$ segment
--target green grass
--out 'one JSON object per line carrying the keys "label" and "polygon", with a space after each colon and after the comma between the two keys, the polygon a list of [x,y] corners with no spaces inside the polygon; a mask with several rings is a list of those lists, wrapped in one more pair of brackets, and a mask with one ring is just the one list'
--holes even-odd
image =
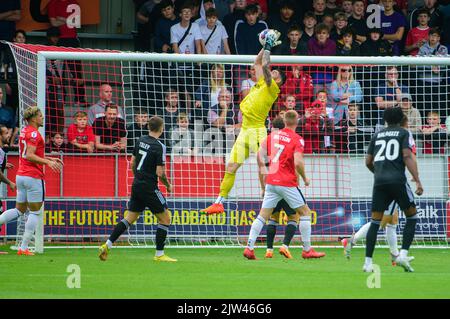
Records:
{"label": "green grass", "polygon": [[[254,261],[245,260],[242,256],[243,249],[180,249],[170,248],[166,250],[171,257],[178,258],[178,263],[157,263],[152,261],[154,249],[114,249],[106,262],[98,261],[96,249],[46,249],[45,254],[32,257],[16,256],[12,251],[7,255],[0,255],[0,298],[187,298],[377,298],[450,298],[450,255],[448,250],[415,249],[411,252],[417,259],[412,263],[416,273],[405,273],[402,268],[391,266],[387,249],[376,249],[374,262],[381,267],[381,288],[369,289],[366,284],[369,274],[362,272],[364,249],[353,249],[352,260],[348,261],[344,258],[341,249],[320,249],[328,254],[325,258],[318,260],[304,260],[299,257],[301,251],[297,248],[291,250],[296,258],[288,261],[277,254],[270,260],[263,259],[264,249],[257,249],[255,254],[262,259]],[[67,267],[71,264],[78,264],[81,270],[81,289],[67,289],[66,282],[68,276]],[[1,250],[5,251],[8,247],[2,246]]]}

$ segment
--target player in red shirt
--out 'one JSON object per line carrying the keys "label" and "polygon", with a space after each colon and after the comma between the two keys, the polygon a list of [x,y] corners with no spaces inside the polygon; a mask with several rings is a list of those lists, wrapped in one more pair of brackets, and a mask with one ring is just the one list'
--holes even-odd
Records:
{"label": "player in red shirt", "polygon": [[[284,199],[291,208],[295,210],[300,220],[300,231],[304,242],[302,256],[304,258],[320,258],[326,254],[316,252],[310,247],[311,225],[311,213],[303,195],[298,186],[298,175],[301,176],[306,186],[311,182],[306,175],[304,167],[303,152],[304,141],[295,131],[298,121],[298,112],[291,110],[286,112],[284,116],[285,128],[272,133],[269,136],[262,144],[258,154],[260,163],[266,162],[263,158],[269,159],[269,170],[259,174],[266,175],[265,179],[264,200],[259,214],[253,223],[250,232],[247,246],[244,252],[244,256],[248,259],[256,259],[254,252],[254,248],[255,242],[263,227],[280,200]],[[259,167],[264,169],[264,164]]]}
{"label": "player in red shirt", "polygon": [[44,157],[45,144],[43,139],[38,130],[43,124],[43,115],[37,106],[26,108],[24,114],[24,118],[29,124],[21,130],[19,141],[19,165],[16,177],[17,194],[16,201],[16,207],[5,211],[0,217],[0,225],[16,219],[28,210],[30,211],[26,224],[22,242],[17,255],[34,255],[28,249],[28,245],[34,233],[41,213],[44,200],[44,175],[43,166],[48,165],[53,171],[60,172],[63,164],[59,158],[52,158]]}

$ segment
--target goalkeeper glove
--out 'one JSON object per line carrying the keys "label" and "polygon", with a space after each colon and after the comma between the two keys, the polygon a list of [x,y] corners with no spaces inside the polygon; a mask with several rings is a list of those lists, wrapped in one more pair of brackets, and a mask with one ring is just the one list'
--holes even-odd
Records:
{"label": "goalkeeper glove", "polygon": [[275,30],[270,30],[267,32],[266,39],[264,50],[272,51],[271,50],[272,48],[282,43],[282,42],[278,40],[280,36],[281,35],[279,31]]}

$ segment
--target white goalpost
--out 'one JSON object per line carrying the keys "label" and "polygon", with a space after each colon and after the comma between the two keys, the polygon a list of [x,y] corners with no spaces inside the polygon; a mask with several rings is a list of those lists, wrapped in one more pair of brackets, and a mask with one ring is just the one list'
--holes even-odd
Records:
{"label": "white goalpost", "polygon": [[[127,212],[127,203],[132,181],[129,161],[134,143],[140,134],[147,134],[141,122],[147,116],[159,115],[166,121],[165,134],[161,137],[168,146],[166,169],[175,191],[167,197],[172,219],[167,246],[188,247],[235,247],[241,244],[260,208],[261,201],[256,160],[252,154],[237,173],[235,185],[225,205],[226,213],[210,216],[200,214],[200,210],[210,205],[217,196],[230,150],[239,132],[242,117],[239,111],[239,103],[251,87],[254,56],[190,55],[119,52],[10,44],[17,65],[21,115],[28,106],[38,105],[46,116],[46,124],[41,132],[51,144],[54,133],[61,133],[67,141],[68,127],[75,123],[78,112],[89,113],[90,107],[103,98],[102,87],[107,85],[113,89],[109,101],[122,109],[127,145],[121,152],[97,150],[88,153],[69,146],[63,151],[46,154],[60,157],[65,164],[61,175],[46,171],[46,199],[41,228],[36,232],[35,250],[42,253],[44,247],[96,247],[105,240],[115,225]],[[446,121],[449,114],[450,57],[353,57],[271,56],[271,65],[286,72],[288,80],[270,114],[266,126],[282,111],[289,109],[287,96],[295,97],[295,108],[302,117],[298,131],[308,142],[305,151],[306,169],[312,181],[310,188],[300,185],[313,212],[312,238],[316,244],[339,247],[338,237],[348,237],[369,220],[373,178],[364,165],[364,155],[372,134],[385,125],[381,122],[383,107],[389,104],[417,109],[422,123],[411,127],[417,146],[417,159],[425,193],[416,199],[419,215],[414,247],[447,248],[450,232],[448,207],[449,181],[449,158]],[[118,245],[125,247],[154,247],[155,217],[146,210]],[[19,224],[7,227],[7,236],[19,236]],[[276,238],[283,237],[285,222],[282,212]],[[405,220],[401,212],[397,229],[400,239]],[[391,95],[392,81],[401,90],[399,96]],[[344,67],[350,70],[351,79],[339,74]],[[325,115],[312,112],[319,105],[324,108]],[[325,101],[315,103],[323,90],[326,94]],[[14,194],[8,193],[8,205],[14,205]],[[113,142],[119,130],[104,139]],[[432,124],[433,118],[439,118],[439,127]],[[379,236],[379,245],[385,245],[384,236]],[[357,124],[348,124],[354,115]],[[265,245],[263,232],[259,245]],[[293,245],[300,240],[297,232]],[[430,127],[437,127],[429,135]]]}

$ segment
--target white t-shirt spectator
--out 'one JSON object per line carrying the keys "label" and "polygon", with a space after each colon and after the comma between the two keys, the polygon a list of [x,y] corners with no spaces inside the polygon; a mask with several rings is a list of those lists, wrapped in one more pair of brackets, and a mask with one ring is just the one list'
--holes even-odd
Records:
{"label": "white t-shirt spectator", "polygon": [[[179,46],[179,50],[180,54],[192,54],[196,53],[194,48],[196,48],[195,43],[196,40],[202,40],[202,35],[200,31],[199,27],[196,23],[192,23],[191,29],[190,29],[188,34],[183,41]],[[184,28],[178,23],[171,27],[170,31],[171,35],[171,44],[179,42],[184,35],[187,30],[189,26]]]}
{"label": "white t-shirt spectator", "polygon": [[[206,45],[207,54],[223,54],[223,39],[228,39],[228,35],[225,28],[222,24],[217,23],[215,30],[211,37]],[[210,29],[205,25],[200,25],[200,31],[202,35],[203,39],[205,43],[211,34],[214,29]]]}
{"label": "white t-shirt spectator", "polygon": [[241,82],[241,86],[240,91],[241,93],[242,91],[251,89],[256,83],[250,78],[248,79],[246,79]]}

